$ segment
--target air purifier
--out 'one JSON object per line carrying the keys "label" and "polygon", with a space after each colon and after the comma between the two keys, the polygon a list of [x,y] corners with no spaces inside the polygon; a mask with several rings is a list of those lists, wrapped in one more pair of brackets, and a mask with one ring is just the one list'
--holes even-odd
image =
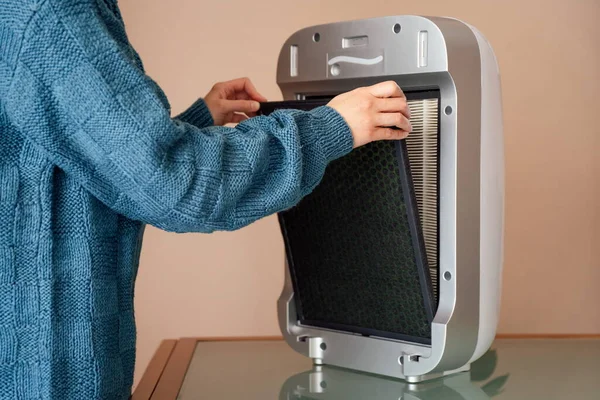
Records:
{"label": "air purifier", "polygon": [[331,163],[314,191],[293,207],[278,214],[286,250],[285,279],[277,310],[282,334],[291,348],[314,360],[315,365],[328,365],[399,378],[415,383],[465,370],[488,350],[495,336],[499,312],[503,260],[504,166],[502,114],[499,70],[492,48],[477,29],[459,20],[439,17],[392,16],[307,27],[295,33],[282,45],[277,68],[277,81],[284,101],[262,104],[262,114],[271,114],[286,108],[309,109],[324,105],[339,93],[389,80],[397,82],[408,98],[413,131],[406,140],[373,142]]}

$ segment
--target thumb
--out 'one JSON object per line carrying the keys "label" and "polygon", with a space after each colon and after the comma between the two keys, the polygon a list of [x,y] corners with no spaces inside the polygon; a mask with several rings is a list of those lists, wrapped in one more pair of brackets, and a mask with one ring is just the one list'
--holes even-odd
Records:
{"label": "thumb", "polygon": [[222,106],[222,110],[225,112],[251,113],[255,112],[259,110],[260,106],[259,102],[251,100],[223,100]]}
{"label": "thumb", "polygon": [[384,81],[369,87],[369,91],[373,96],[381,98],[396,97],[406,97],[396,82],[392,81]]}

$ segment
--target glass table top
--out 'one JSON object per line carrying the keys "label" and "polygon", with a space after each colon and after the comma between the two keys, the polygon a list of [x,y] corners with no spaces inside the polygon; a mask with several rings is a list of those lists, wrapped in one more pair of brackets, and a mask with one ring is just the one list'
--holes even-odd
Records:
{"label": "glass table top", "polygon": [[253,399],[306,400],[310,399],[381,400],[420,400],[443,399],[447,400],[472,399],[482,400],[493,399],[600,399],[600,339],[506,339],[496,341],[488,352],[471,366],[470,371],[417,384],[328,366],[317,367],[312,365],[310,360],[292,350],[282,341],[204,342],[198,342],[178,397],[182,400],[201,399]]}

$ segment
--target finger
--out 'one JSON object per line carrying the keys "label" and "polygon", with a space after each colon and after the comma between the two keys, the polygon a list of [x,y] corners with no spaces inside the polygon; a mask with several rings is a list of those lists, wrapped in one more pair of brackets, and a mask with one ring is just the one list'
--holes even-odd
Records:
{"label": "finger", "polygon": [[251,100],[223,100],[221,105],[223,112],[229,112],[250,113],[254,113],[259,110],[260,105],[257,101]]}
{"label": "finger", "polygon": [[[251,99],[249,95],[245,92],[239,92],[235,94],[235,99],[238,100],[253,100],[255,99]],[[246,112],[247,116],[252,117],[254,117],[258,114],[254,112]]]}
{"label": "finger", "polygon": [[246,93],[250,96],[251,99],[261,102],[266,102],[267,98],[260,94],[255,87],[252,82],[248,79],[246,79],[245,88]]}
{"label": "finger", "polygon": [[248,119],[248,117],[247,116],[243,114],[235,113],[232,118],[231,121],[233,123],[239,123],[244,121]]}
{"label": "finger", "polygon": [[236,92],[235,95],[235,99],[238,100],[247,100],[251,99],[251,98],[248,93],[244,92]]}
{"label": "finger", "polygon": [[234,92],[244,92],[248,94],[251,99],[261,102],[267,101],[267,99],[258,92],[251,81],[247,78],[239,78],[225,83],[229,88],[234,90]]}
{"label": "finger", "polygon": [[377,140],[400,140],[404,139],[408,136],[408,132],[396,129],[388,128],[379,128],[375,131],[375,135],[377,138]]}
{"label": "finger", "polygon": [[386,98],[382,99],[377,99],[375,103],[377,111],[382,112],[400,112],[408,118],[410,118],[411,114],[410,109],[407,102],[405,98]]}
{"label": "finger", "polygon": [[376,115],[375,122],[379,127],[396,127],[403,131],[410,132],[412,131],[412,126],[408,120],[403,114],[399,113],[380,113]]}
{"label": "finger", "polygon": [[[239,92],[235,94],[235,99],[238,100],[252,100],[248,94],[249,93],[243,92]],[[257,113],[255,112],[246,112],[245,114],[249,117],[253,117],[257,116]]]}
{"label": "finger", "polygon": [[396,82],[392,81],[385,81],[387,82],[382,82],[369,87],[368,89],[370,93],[374,96],[382,98],[389,97],[400,97],[405,98],[405,95]]}

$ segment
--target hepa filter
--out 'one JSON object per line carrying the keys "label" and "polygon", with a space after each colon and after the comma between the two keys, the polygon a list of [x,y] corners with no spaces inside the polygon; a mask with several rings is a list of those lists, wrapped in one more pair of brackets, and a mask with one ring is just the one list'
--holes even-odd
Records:
{"label": "hepa filter", "polygon": [[439,97],[408,101],[411,112],[411,122],[413,130],[406,140],[410,167],[415,195],[424,243],[434,299],[437,305],[439,268],[438,257],[438,221],[439,161]]}

